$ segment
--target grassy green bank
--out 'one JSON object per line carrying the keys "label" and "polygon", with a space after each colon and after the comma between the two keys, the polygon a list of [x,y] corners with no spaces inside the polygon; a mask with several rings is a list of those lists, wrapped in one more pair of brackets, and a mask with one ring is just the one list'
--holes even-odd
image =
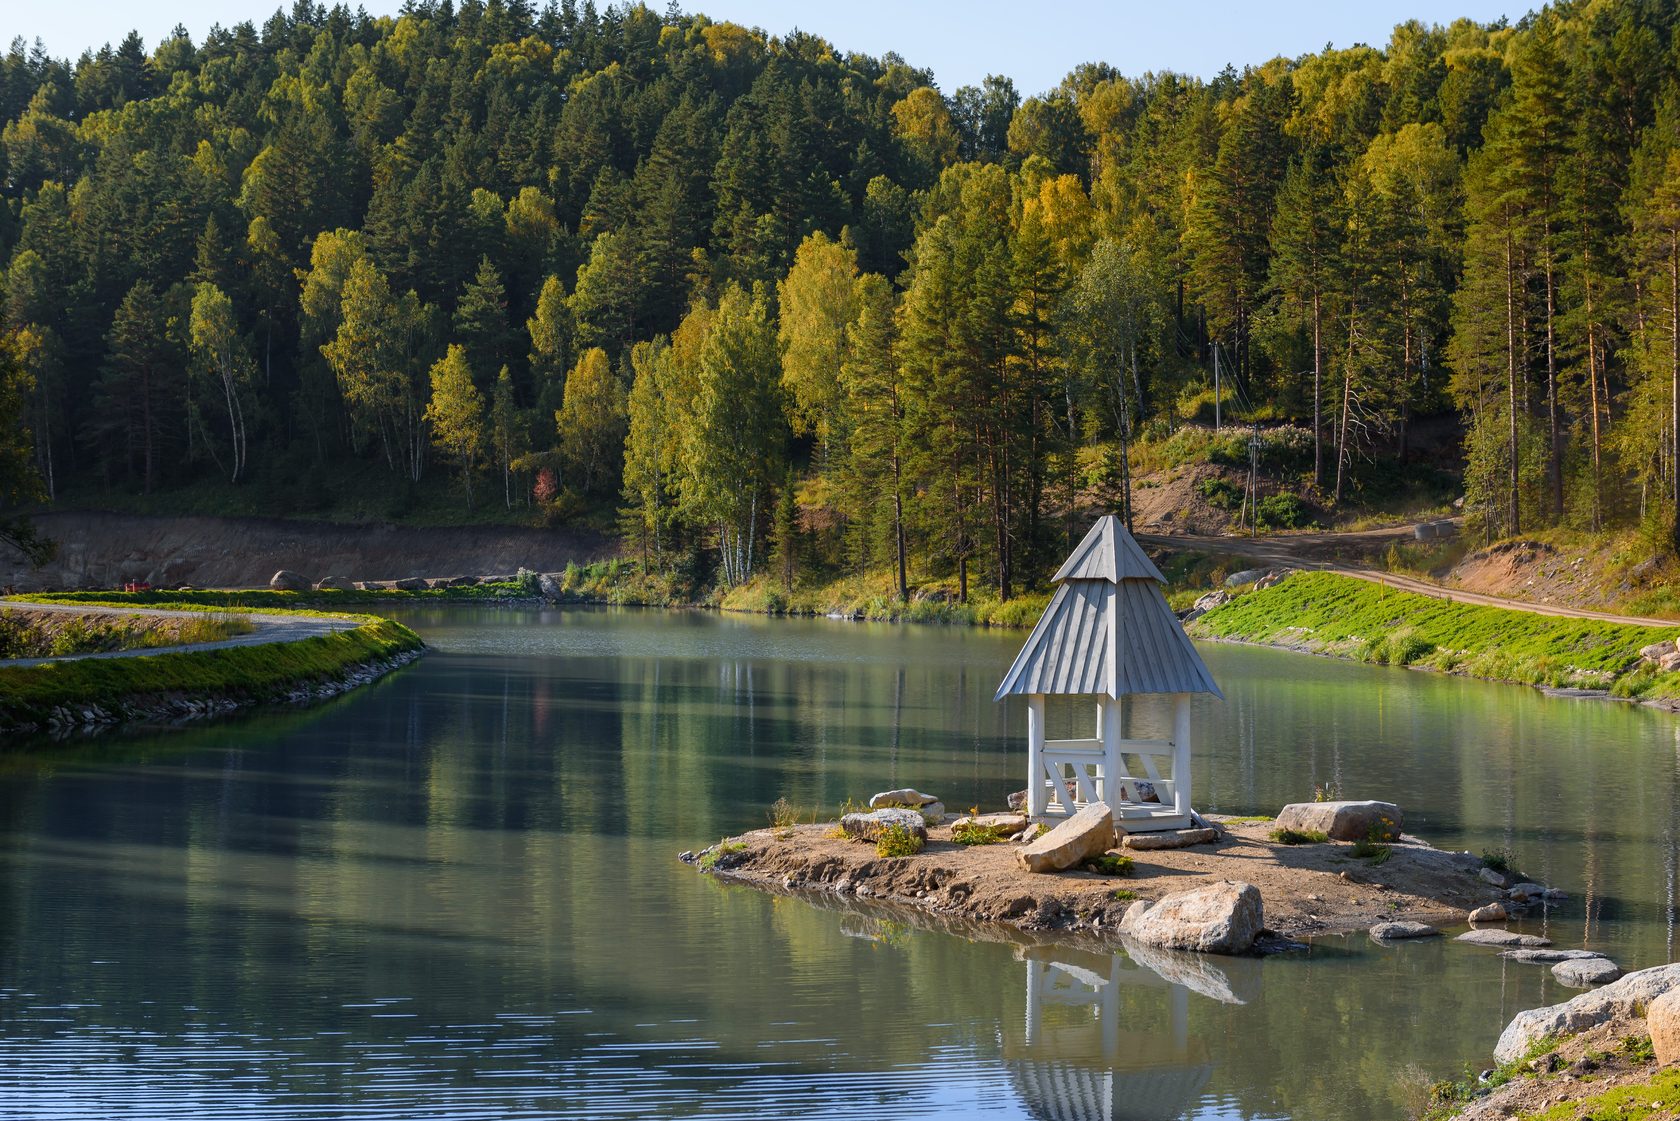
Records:
{"label": "grassy green bank", "polygon": [[1243,594],[1194,621],[1188,628],[1193,637],[1256,643],[1386,665],[1420,667],[1496,681],[1551,687],[1604,690],[1615,696],[1669,702],[1680,699],[1680,674],[1661,672],[1640,657],[1641,647],[1680,638],[1680,627],[1659,628],[1542,615],[1523,611],[1453,602],[1331,573],[1297,572],[1272,587]]}
{"label": "grassy green bank", "polygon": [[223,709],[284,698],[303,692],[327,694],[352,673],[405,658],[424,647],[420,637],[401,623],[372,616],[354,616],[360,625],[352,629],[285,642],[119,658],[60,661],[38,665],[0,667],[0,728],[29,729],[53,725],[55,710],[102,710],[110,723],[179,711],[186,715],[210,704]]}

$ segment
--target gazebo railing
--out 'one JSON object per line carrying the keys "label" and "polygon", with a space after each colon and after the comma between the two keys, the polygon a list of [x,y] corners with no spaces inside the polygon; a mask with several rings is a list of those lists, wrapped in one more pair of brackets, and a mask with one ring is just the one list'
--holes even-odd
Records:
{"label": "gazebo railing", "polygon": [[1045,813],[1071,813],[1078,806],[1102,800],[1123,815],[1123,805],[1160,803],[1163,809],[1175,806],[1176,784],[1171,774],[1163,777],[1159,759],[1173,760],[1176,749],[1171,740],[1117,740],[1112,756],[1097,737],[1045,741],[1039,755],[1049,796]]}

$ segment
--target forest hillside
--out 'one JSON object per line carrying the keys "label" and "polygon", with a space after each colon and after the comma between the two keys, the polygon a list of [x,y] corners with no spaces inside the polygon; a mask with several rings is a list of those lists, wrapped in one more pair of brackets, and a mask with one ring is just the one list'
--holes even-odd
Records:
{"label": "forest hillside", "polygon": [[435,523],[510,522],[616,533],[643,572],[732,587],[763,573],[886,574],[900,595],[931,577],[1006,599],[1043,579],[1090,508],[1203,509],[1260,529],[1347,522],[1407,504],[1444,508],[1456,498],[1485,540],[1554,527],[1671,542],[1680,495],[1680,20],[1666,0],[1584,0],[1550,5],[1511,25],[1401,23],[1386,43],[1234,65],[1210,80],[1082,64],[1054,90],[1019,91],[1006,75],[948,92],[909,59],[860,55],[801,32],[777,37],[670,7],[413,2],[395,19],[301,2],[267,20],[146,45],[135,34],[71,63],[18,39],[0,64],[0,534],[28,546],[27,511],[44,506]]}

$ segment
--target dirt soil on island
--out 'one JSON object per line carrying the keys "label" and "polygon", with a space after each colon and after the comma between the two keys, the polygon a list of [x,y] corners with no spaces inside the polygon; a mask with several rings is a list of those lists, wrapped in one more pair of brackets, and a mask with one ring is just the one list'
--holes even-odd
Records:
{"label": "dirt soil on island", "polygon": [[504,526],[422,527],[383,525],[364,526],[258,518],[172,517],[65,511],[35,517],[39,530],[60,545],[57,558],[36,571],[11,558],[0,559],[0,584],[22,591],[116,587],[131,581],[161,587],[261,587],[278,569],[294,570],[314,582],[331,575],[353,580],[392,580],[410,577],[514,574],[520,567],[549,572],[610,555],[611,544],[597,534],[574,530],[548,530]]}
{"label": "dirt soil on island", "polygon": [[1352,856],[1350,843],[1279,845],[1266,839],[1273,823],[1211,820],[1222,828],[1219,841],[1183,849],[1159,851],[1116,850],[1132,858],[1131,875],[1106,875],[1076,870],[1055,874],[1028,874],[1017,865],[1014,842],[967,847],[952,843],[948,824],[930,828],[927,848],[911,858],[877,858],[873,846],[835,837],[832,823],[759,830],[728,839],[717,852],[714,875],[780,890],[845,894],[1029,930],[1117,934],[1122,917],[1136,899],[1153,900],[1222,879],[1252,883],[1262,894],[1267,929],[1290,938],[1357,931],[1382,921],[1409,920],[1444,926],[1463,923],[1468,910],[1502,897],[1500,892],[1478,878],[1481,862],[1469,854],[1440,851],[1409,835],[1391,847],[1391,858],[1380,864]]}

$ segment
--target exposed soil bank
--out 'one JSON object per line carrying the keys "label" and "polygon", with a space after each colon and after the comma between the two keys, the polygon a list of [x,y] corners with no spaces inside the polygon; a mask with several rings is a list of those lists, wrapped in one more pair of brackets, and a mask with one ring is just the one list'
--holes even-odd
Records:
{"label": "exposed soil bank", "polygon": [[43,534],[59,543],[59,557],[36,572],[9,556],[0,561],[0,586],[11,585],[24,591],[58,588],[112,588],[132,581],[173,588],[178,586],[263,587],[278,569],[293,569],[315,580],[333,575],[354,579],[390,580],[419,576],[515,572],[522,566],[535,571],[560,571],[568,564],[611,555],[611,543],[597,534],[574,529],[552,530],[488,526],[439,527],[365,526],[259,518],[163,517],[94,512],[43,513],[34,520]]}
{"label": "exposed soil bank", "polygon": [[1136,899],[1153,900],[1221,880],[1242,880],[1261,891],[1267,928],[1290,939],[1363,930],[1380,921],[1405,920],[1442,925],[1461,924],[1468,910],[1502,898],[1502,892],[1477,878],[1482,862],[1469,854],[1444,852],[1408,835],[1391,846],[1391,857],[1380,865],[1351,856],[1352,845],[1333,843],[1284,846],[1266,840],[1272,823],[1212,820],[1223,828],[1219,841],[1186,849],[1124,852],[1134,861],[1130,876],[1111,876],[1082,871],[1035,875],[1018,868],[1013,842],[967,847],[951,842],[949,826],[931,827],[927,847],[914,857],[879,859],[872,846],[833,837],[831,824],[749,831],[718,849],[712,873],[722,878],[777,890],[827,893],[917,908],[933,914],[1039,932],[1075,933],[1117,942],[1121,918]]}

